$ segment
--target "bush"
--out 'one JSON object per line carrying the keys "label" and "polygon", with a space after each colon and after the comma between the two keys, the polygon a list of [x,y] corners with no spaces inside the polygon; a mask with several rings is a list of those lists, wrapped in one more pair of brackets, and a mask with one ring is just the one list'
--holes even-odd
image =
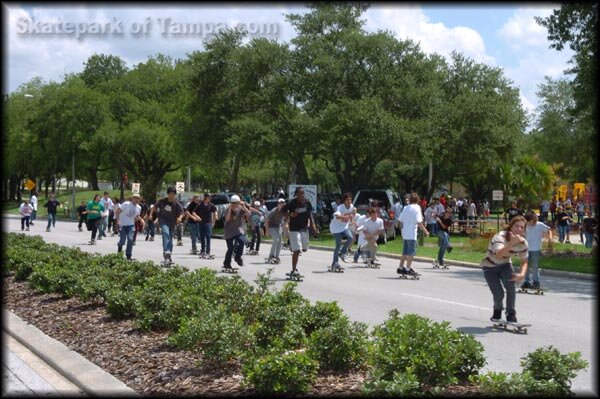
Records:
{"label": "bush", "polygon": [[315,305],[311,305],[306,313],[303,315],[305,320],[303,322],[307,336],[311,335],[313,331],[327,327],[344,316],[343,311],[335,301],[331,302],[325,302],[317,301]]}
{"label": "bush", "polygon": [[345,316],[337,319],[327,326],[314,331],[309,338],[309,355],[319,361],[320,369],[330,370],[340,372],[362,368],[366,363],[368,352],[369,341],[367,331],[367,327],[366,323],[352,322]]}
{"label": "bush", "polygon": [[318,362],[310,357],[305,351],[283,351],[280,347],[265,355],[254,359],[250,359],[244,362],[242,369],[245,384],[251,384],[260,394],[269,394],[278,393],[297,394],[306,393],[312,383],[316,380],[318,369]]}
{"label": "bush", "polygon": [[379,370],[374,370],[369,379],[365,384],[363,388],[363,393],[369,396],[388,396],[397,397],[410,395],[411,396],[415,396],[420,393],[420,385],[419,381],[410,368],[407,368],[405,372],[394,372],[391,380],[383,379],[383,373]]}
{"label": "bush", "polygon": [[449,328],[449,322],[437,323],[415,314],[407,314],[400,318],[398,310],[391,310],[389,319],[382,324],[375,327],[373,333],[374,341],[372,354],[370,363],[384,381],[393,381],[394,372],[402,373],[410,369],[421,384],[432,386],[453,384],[461,380],[466,380],[468,376],[476,373],[485,363],[483,346],[474,337]]}
{"label": "bush", "polygon": [[521,365],[524,371],[529,372],[534,379],[547,382],[550,381],[557,383],[559,388],[557,393],[561,395],[565,395],[570,393],[571,382],[570,379],[576,377],[576,371],[584,369],[588,366],[588,362],[582,359],[580,352],[574,352],[563,355],[553,346],[537,348],[534,352],[528,353],[525,357],[521,358]]}
{"label": "bush", "polygon": [[179,330],[168,338],[169,342],[183,349],[198,351],[202,354],[204,362],[215,364],[228,362],[239,357],[251,344],[252,336],[242,317],[238,314],[231,314],[222,306],[217,308],[211,307],[205,307],[202,317],[183,318]]}
{"label": "bush", "polygon": [[535,379],[529,371],[525,371],[520,373],[490,372],[481,375],[469,377],[470,382],[478,385],[479,390],[479,394],[489,396],[559,396],[561,391],[560,384],[553,380],[543,381]]}

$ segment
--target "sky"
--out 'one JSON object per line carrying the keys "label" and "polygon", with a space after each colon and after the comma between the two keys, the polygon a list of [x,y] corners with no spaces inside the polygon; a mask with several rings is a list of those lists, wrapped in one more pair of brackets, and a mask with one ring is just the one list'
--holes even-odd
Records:
{"label": "sky", "polygon": [[[196,5],[189,3],[157,3],[144,7],[136,3],[125,3],[121,6],[115,3],[65,4],[4,2],[3,6],[4,70],[4,94],[17,90],[19,86],[37,76],[46,81],[61,81],[66,73],[82,72],[86,60],[95,53],[111,54],[121,57],[130,68],[161,52],[177,60],[194,51],[202,49],[214,30],[243,23],[250,32],[249,38],[260,36],[287,43],[297,34],[285,18],[285,14],[307,12],[304,3],[261,3],[257,5],[245,5],[241,3]],[[366,31],[388,30],[401,40],[410,39],[419,44],[424,53],[437,53],[447,58],[454,50],[478,62],[502,68],[506,77],[520,90],[522,104],[528,112],[533,113],[538,103],[536,93],[545,76],[555,78],[565,77],[564,72],[573,53],[568,48],[560,52],[549,48],[546,29],[535,22],[534,16],[548,17],[559,3],[466,3],[454,6],[428,2],[422,3],[373,3],[363,16]]]}

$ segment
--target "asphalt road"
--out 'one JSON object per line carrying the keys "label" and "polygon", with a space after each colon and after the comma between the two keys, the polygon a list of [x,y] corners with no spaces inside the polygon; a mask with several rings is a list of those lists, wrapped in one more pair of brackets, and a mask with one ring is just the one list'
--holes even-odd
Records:
{"label": "asphalt road", "polygon": [[[353,320],[365,322],[372,326],[384,322],[390,310],[396,308],[402,313],[416,313],[438,322],[449,321],[454,328],[473,335],[484,345],[487,364],[483,370],[515,372],[521,370],[520,358],[539,347],[553,345],[563,353],[579,351],[591,366],[585,371],[581,371],[573,381],[573,392],[585,395],[598,395],[596,381],[592,376],[597,373],[595,308],[597,304],[596,285],[595,280],[580,280],[547,276],[542,279],[542,286],[548,291],[542,296],[517,293],[517,315],[519,322],[533,324],[526,335],[491,329],[492,298],[480,269],[452,266],[447,270],[433,269],[429,263],[413,262],[414,269],[422,275],[420,280],[399,279],[395,271],[399,263],[397,259],[380,257],[382,269],[365,269],[354,263],[343,264],[346,273],[330,273],[326,271],[332,259],[332,251],[310,249],[300,257],[298,269],[306,277],[299,284],[298,291],[312,301],[336,301]],[[117,237],[108,237],[89,247],[90,232],[78,232],[76,223],[60,221],[51,232],[45,232],[46,221],[39,219],[28,234],[40,234],[46,241],[68,246],[77,246],[86,251],[104,253],[116,252]],[[259,272],[264,274],[269,267],[274,267],[275,287],[280,287],[286,282],[284,273],[291,271],[291,252],[282,250],[282,263],[276,266],[264,264],[264,258],[269,254],[270,244],[262,243],[259,256],[244,255],[245,266],[239,269],[239,275],[251,283]],[[220,270],[226,247],[224,239],[212,239],[212,252],[217,257],[213,260],[201,260],[190,254],[191,244],[189,237],[184,237],[184,246],[174,246],[173,261],[191,269],[202,267]],[[154,242],[146,242],[142,234],[133,250],[133,258],[140,260],[152,260],[159,262],[162,258],[162,239],[157,235]],[[20,219],[4,217],[3,231],[20,232]]]}

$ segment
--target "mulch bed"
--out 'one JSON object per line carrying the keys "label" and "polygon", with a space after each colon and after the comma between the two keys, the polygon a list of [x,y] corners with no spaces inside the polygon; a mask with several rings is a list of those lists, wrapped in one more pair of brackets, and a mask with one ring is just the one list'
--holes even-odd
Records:
{"label": "mulch bed", "polygon": [[[104,305],[82,302],[76,298],[65,299],[60,294],[40,294],[29,288],[26,282],[17,282],[11,276],[3,278],[3,306],[51,337],[66,345],[120,380],[143,396],[240,396],[257,395],[253,388],[241,386],[242,377],[239,364],[224,368],[199,367],[201,356],[190,351],[181,350],[166,343],[168,332],[144,331],[137,328],[132,320],[115,320],[106,313]],[[320,375],[307,396],[358,396],[368,373],[363,371],[354,373]],[[473,395],[478,391],[473,386],[453,386],[446,390],[446,395]]]}

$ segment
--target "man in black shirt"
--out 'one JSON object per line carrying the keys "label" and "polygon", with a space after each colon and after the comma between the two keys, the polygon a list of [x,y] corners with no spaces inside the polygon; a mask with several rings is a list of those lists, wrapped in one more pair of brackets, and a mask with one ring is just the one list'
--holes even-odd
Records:
{"label": "man in black shirt", "polygon": [[48,216],[48,224],[46,230],[48,233],[50,230],[50,226],[55,227],[56,219],[57,208],[60,206],[62,207],[61,203],[55,198],[55,194],[51,192],[49,200],[43,206],[47,208]]}
{"label": "man in black shirt", "polygon": [[187,223],[190,228],[190,233],[191,237],[192,247],[190,254],[198,254],[197,245],[197,241],[199,237],[198,223],[200,220],[199,216],[192,214],[200,202],[200,196],[194,195],[185,210],[185,214],[187,218]]}
{"label": "man in black shirt", "polygon": [[315,234],[319,232],[314,222],[312,214],[312,205],[305,197],[305,193],[303,187],[297,187],[294,198],[282,208],[282,213],[289,215],[289,235],[290,245],[293,252],[292,259],[292,270],[290,275],[300,276],[297,270],[297,264],[300,250],[306,250],[308,239],[308,231],[309,223]]}
{"label": "man in black shirt", "polygon": [[163,254],[165,267],[172,264],[171,254],[173,250],[173,238],[176,225],[182,221],[184,212],[182,207],[175,197],[176,191],[175,187],[168,187],[167,192],[167,197],[162,199],[157,202],[153,210],[158,216],[158,222],[161,230],[163,242]]}
{"label": "man in black shirt", "polygon": [[86,201],[81,201],[81,205],[77,208],[77,214],[79,215],[79,219],[78,228],[81,233],[82,230],[82,224],[86,222],[87,216],[87,206]]}
{"label": "man in black shirt", "polygon": [[211,197],[209,193],[205,193],[203,200],[200,204],[197,205],[193,213],[198,216],[200,220],[198,224],[201,248],[200,257],[211,257],[210,254],[211,249],[210,245],[211,241],[212,231],[217,218],[217,210],[215,205],[211,201]]}
{"label": "man in black shirt", "polygon": [[436,215],[435,218],[437,225],[437,232],[439,248],[437,259],[434,263],[434,267],[444,267],[444,255],[447,250],[449,254],[452,250],[452,246],[449,239],[449,229],[453,223],[452,216],[453,212],[451,207],[447,207],[444,214],[439,216]]}
{"label": "man in black shirt", "polygon": [[512,200],[511,207],[505,210],[505,219],[506,223],[508,223],[516,216],[521,216],[523,215],[523,211],[517,207],[517,202]]}

